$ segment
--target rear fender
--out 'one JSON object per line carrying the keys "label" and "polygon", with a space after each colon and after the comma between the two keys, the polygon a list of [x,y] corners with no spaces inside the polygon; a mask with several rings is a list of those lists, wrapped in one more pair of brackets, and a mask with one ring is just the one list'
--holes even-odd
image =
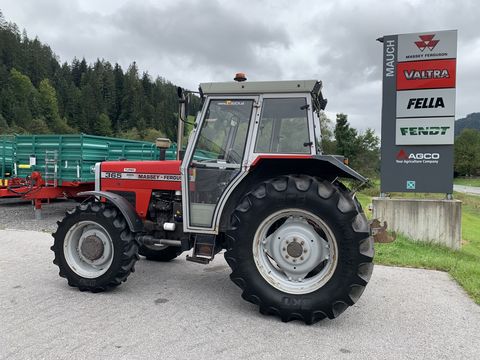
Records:
{"label": "rear fender", "polygon": [[78,196],[93,196],[97,198],[104,198],[108,201],[115,205],[125,218],[129,227],[132,232],[140,232],[144,230],[143,223],[142,219],[139,217],[131,203],[121,196],[117,194],[111,192],[101,191],[87,191],[85,192],[78,193]]}
{"label": "rear fender", "polygon": [[247,192],[258,183],[277,176],[293,174],[300,174],[318,177],[328,181],[333,181],[337,178],[342,178],[353,179],[363,183],[369,180],[364,177],[348,166],[344,164],[341,157],[332,155],[312,155],[314,156],[291,158],[287,158],[276,156],[267,156],[257,158],[252,164],[247,174],[242,180],[231,192],[223,208],[220,220],[220,231],[224,231],[230,227],[230,216],[236,206],[242,197]]}

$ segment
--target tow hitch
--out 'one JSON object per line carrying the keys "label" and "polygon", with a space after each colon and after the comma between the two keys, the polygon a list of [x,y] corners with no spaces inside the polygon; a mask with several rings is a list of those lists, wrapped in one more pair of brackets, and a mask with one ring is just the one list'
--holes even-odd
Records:
{"label": "tow hitch", "polygon": [[379,243],[390,243],[396,240],[396,233],[394,232],[389,233],[387,230],[388,223],[385,220],[381,226],[381,222],[378,219],[373,219],[370,223],[370,232],[374,239],[374,242]]}

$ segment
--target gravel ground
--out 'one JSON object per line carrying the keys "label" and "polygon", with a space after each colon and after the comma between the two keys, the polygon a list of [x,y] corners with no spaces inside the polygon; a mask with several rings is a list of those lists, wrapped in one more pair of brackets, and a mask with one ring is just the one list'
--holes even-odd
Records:
{"label": "gravel ground", "polygon": [[111,292],[96,294],[81,292],[68,286],[65,279],[58,277],[58,268],[52,264],[53,255],[49,248],[53,240],[49,234],[27,231],[0,231],[0,359],[279,359],[479,359],[480,309],[446,273],[415,269],[376,266],[370,283],[358,303],[335,320],[325,320],[309,327],[298,322],[283,323],[275,318],[259,315],[257,307],[242,300],[239,289],[228,279],[230,271],[222,256],[207,266],[186,262],[183,257],[165,265],[141,259],[127,282]]}
{"label": "gravel ground", "polygon": [[54,232],[57,226],[56,222],[62,219],[65,214],[65,211],[74,207],[78,204],[71,200],[56,200],[48,204],[44,204],[41,211],[42,213],[42,220],[36,220],[34,210],[30,201],[24,201],[14,198],[8,199],[0,199],[0,229],[7,229],[30,230],[40,231],[50,233]]}

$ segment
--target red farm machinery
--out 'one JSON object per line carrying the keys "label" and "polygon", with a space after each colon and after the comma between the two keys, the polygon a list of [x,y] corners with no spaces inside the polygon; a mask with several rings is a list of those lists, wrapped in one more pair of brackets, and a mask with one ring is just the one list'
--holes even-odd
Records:
{"label": "red farm machinery", "polygon": [[[26,135],[4,136],[0,137],[0,198],[10,198],[14,197],[33,201],[36,216],[40,216],[42,203],[56,198],[79,198],[79,193],[95,189],[94,167],[96,163],[109,160],[153,160],[159,158],[159,149],[152,143],[80,134],[78,135]],[[169,156],[175,158],[171,150]]]}

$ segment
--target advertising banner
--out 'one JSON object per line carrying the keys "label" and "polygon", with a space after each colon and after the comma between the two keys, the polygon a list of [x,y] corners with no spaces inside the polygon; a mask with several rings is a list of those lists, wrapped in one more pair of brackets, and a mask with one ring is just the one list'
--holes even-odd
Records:
{"label": "advertising banner", "polygon": [[453,189],[453,154],[455,105],[457,30],[383,36],[383,92],[382,115],[381,176],[381,192],[432,192],[451,193]]}
{"label": "advertising banner", "polygon": [[429,117],[427,118],[397,118],[396,123],[396,145],[428,145],[449,144],[453,144],[454,138],[454,117]]}
{"label": "advertising banner", "polygon": [[433,89],[431,90],[420,90],[398,91],[397,96],[396,110],[397,118],[423,117],[430,116],[434,116],[438,117],[455,115],[455,89]]}

